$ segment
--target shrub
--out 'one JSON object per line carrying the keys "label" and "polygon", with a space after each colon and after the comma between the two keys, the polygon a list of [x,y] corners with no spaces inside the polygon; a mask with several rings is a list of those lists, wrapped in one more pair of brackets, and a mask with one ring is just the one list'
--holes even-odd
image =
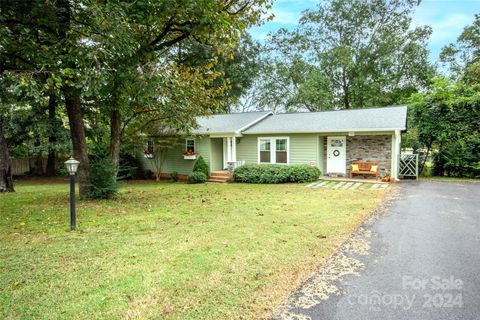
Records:
{"label": "shrub", "polygon": [[208,165],[205,161],[202,156],[199,156],[194,165],[193,172],[200,172],[204,173],[208,178],[209,173],[209,169]]}
{"label": "shrub", "polygon": [[207,180],[207,175],[206,175],[202,172],[198,171],[194,171],[193,173],[188,176],[188,181],[191,183],[205,183]]}
{"label": "shrub", "polygon": [[317,167],[313,167],[308,165],[291,165],[293,166],[289,166],[290,172],[290,182],[295,182],[299,183],[304,182],[309,182],[317,180],[320,177],[321,173],[320,171]]}
{"label": "shrub", "polygon": [[318,179],[321,173],[317,167],[312,167],[308,165],[289,165],[267,164],[244,165],[234,170],[233,175],[234,181],[248,183],[259,183],[274,184],[279,183],[298,182],[296,183],[314,181]]}
{"label": "shrub", "polygon": [[112,197],[117,191],[117,182],[115,174],[115,169],[108,159],[104,158],[97,158],[90,163],[90,173],[88,190],[87,194],[87,198],[93,199],[97,199],[101,198],[103,199]]}
{"label": "shrub", "polygon": [[179,180],[179,176],[178,172],[174,171],[170,173],[170,180],[173,182],[177,182]]}

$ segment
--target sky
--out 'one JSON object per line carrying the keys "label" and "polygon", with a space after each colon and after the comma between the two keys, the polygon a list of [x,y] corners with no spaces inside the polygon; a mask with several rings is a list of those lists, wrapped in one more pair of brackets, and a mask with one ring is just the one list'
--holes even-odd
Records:
{"label": "sky", "polygon": [[[413,25],[428,25],[432,27],[433,32],[430,38],[429,46],[430,54],[430,59],[433,63],[438,60],[439,53],[444,46],[454,42],[463,30],[465,26],[472,24],[475,13],[480,14],[480,0],[423,0],[416,10],[412,18]],[[326,1],[324,0],[276,0],[271,11],[275,15],[274,19],[259,27],[250,28],[250,33],[254,39],[264,42],[269,32],[274,32],[280,28],[294,29],[297,24],[302,12],[307,9],[315,9],[319,1]]]}

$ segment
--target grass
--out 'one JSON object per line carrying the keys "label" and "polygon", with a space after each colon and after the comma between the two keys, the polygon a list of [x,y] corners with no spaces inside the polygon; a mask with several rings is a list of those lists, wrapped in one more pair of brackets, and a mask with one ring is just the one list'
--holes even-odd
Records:
{"label": "grass", "polygon": [[101,201],[80,201],[77,206],[79,231],[69,233],[68,184],[38,184],[18,183],[15,193],[0,195],[0,318],[5,319],[229,319],[253,319],[265,317],[343,241],[381,200],[384,192],[365,190],[335,190],[306,188],[302,185],[271,185],[215,184],[198,185],[144,182],[124,185],[117,199]]}
{"label": "grass", "polygon": [[478,178],[472,178],[458,177],[438,176],[428,176],[423,177],[420,177],[420,180],[425,180],[444,181],[448,181],[453,182],[457,181],[458,182],[465,182],[480,183],[480,179]]}

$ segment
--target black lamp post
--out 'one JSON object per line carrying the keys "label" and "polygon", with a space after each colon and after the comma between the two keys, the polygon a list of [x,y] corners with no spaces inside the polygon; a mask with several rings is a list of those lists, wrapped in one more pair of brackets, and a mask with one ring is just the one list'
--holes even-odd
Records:
{"label": "black lamp post", "polygon": [[65,163],[68,173],[69,171],[70,177],[70,209],[71,221],[70,228],[72,231],[76,229],[76,222],[75,201],[75,174],[77,170],[80,163],[72,157],[65,162]]}

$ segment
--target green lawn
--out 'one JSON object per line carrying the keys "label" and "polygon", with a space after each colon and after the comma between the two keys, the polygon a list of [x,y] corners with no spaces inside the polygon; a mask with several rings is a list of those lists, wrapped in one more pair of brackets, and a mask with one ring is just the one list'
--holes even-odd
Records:
{"label": "green lawn", "polygon": [[69,232],[68,185],[63,183],[37,184],[18,183],[16,193],[0,195],[0,319],[160,319],[220,319],[265,317],[328,255],[340,244],[382,199],[384,191],[311,189],[301,185],[268,185],[214,184],[200,185],[144,182],[123,185],[118,199],[109,201],[82,201],[77,205],[79,232]]}
{"label": "green lawn", "polygon": [[429,176],[427,177],[421,177],[418,179],[423,180],[428,180],[441,181],[445,181],[456,182],[454,181],[461,182],[465,182],[480,183],[480,179],[478,178],[471,178],[457,177],[437,176]]}

